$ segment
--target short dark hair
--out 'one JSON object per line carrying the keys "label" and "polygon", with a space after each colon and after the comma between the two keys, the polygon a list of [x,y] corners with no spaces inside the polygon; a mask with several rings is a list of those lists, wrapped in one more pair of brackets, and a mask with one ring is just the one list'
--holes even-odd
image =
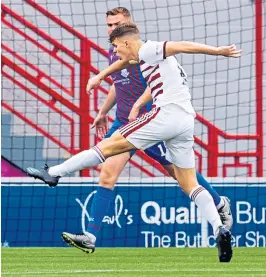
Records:
{"label": "short dark hair", "polygon": [[113,16],[118,14],[122,14],[127,17],[131,17],[131,15],[129,11],[129,10],[124,7],[118,7],[114,8],[110,10],[109,9],[106,13],[107,18],[109,16]]}
{"label": "short dark hair", "polygon": [[116,38],[124,37],[122,36],[128,35],[139,34],[139,32],[138,27],[134,24],[130,23],[132,24],[125,23],[127,24],[122,24],[116,27],[111,33],[109,37],[109,41],[112,43]]}

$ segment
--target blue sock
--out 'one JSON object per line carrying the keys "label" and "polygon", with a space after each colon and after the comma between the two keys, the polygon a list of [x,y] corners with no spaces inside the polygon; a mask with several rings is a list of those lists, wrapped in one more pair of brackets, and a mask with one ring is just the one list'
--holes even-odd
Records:
{"label": "blue sock", "polygon": [[94,196],[90,212],[90,216],[91,220],[88,224],[87,230],[86,231],[92,234],[97,238],[98,233],[101,229],[103,217],[107,215],[110,203],[112,201],[113,195],[113,191],[110,189],[98,186],[97,192]]}
{"label": "blue sock", "polygon": [[197,179],[199,184],[207,190],[211,195],[213,199],[216,206],[218,206],[220,204],[221,200],[221,198],[214,188],[210,185],[207,181],[200,173],[196,172]]}

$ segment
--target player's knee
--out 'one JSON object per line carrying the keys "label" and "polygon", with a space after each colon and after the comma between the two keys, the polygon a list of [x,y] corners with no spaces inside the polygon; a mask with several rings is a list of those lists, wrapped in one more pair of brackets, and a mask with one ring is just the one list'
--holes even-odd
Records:
{"label": "player's knee", "polygon": [[188,194],[194,189],[198,186],[199,186],[196,177],[195,170],[194,168],[188,169],[186,169],[175,167],[175,172],[178,183],[182,190],[187,194]]}
{"label": "player's knee", "polygon": [[114,186],[118,178],[115,173],[111,171],[113,170],[102,168],[99,180],[99,185],[106,188],[112,189]]}

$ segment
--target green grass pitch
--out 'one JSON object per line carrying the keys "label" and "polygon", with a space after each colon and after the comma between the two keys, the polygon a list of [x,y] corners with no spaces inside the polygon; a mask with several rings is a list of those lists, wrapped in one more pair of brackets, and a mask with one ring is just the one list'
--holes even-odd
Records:
{"label": "green grass pitch", "polygon": [[121,276],[142,277],[148,276],[155,277],[199,277],[266,277],[266,248],[238,248],[234,249],[234,256],[231,263],[219,263],[216,249],[167,248],[163,249],[153,248],[99,248],[92,254],[86,254],[77,249],[71,248],[2,248],[2,276],[7,277],[82,277],[89,276],[98,277],[113,276],[117,277]]}

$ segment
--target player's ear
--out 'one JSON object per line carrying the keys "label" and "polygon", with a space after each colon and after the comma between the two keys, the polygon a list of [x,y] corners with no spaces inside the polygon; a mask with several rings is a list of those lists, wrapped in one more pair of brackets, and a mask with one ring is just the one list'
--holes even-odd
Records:
{"label": "player's ear", "polygon": [[128,40],[124,40],[124,44],[127,48],[129,45]]}

